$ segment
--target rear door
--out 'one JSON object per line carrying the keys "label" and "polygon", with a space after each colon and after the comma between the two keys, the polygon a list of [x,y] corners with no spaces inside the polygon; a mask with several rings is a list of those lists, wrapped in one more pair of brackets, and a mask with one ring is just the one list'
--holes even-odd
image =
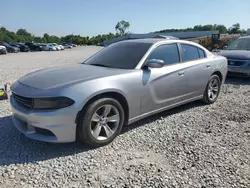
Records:
{"label": "rear door", "polygon": [[203,95],[203,93],[206,87],[207,83],[212,71],[211,68],[210,60],[208,59],[204,50],[196,46],[189,44],[179,43],[180,47],[180,50],[183,64],[186,65],[186,72],[185,70],[187,82],[186,89],[187,87],[187,93],[186,97],[189,98],[197,97],[198,96]]}
{"label": "rear door", "polygon": [[181,62],[179,50],[177,43],[173,43],[171,44],[163,44],[155,48],[148,56],[147,60],[152,59],[159,59],[164,60],[165,66],[161,68],[150,68],[147,70],[143,70],[143,83],[144,91],[141,95],[141,113],[145,113],[169,106],[173,105],[182,101],[185,96],[187,92],[186,87],[186,82],[187,84],[185,70]]}

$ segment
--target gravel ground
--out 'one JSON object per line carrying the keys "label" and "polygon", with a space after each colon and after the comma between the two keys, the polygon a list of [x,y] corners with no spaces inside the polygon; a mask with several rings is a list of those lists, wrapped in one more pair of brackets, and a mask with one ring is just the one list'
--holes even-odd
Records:
{"label": "gravel ground", "polygon": [[[0,101],[0,181],[0,188],[23,187],[103,187],[189,187],[195,188],[222,187],[228,188],[232,187],[239,188],[250,187],[250,80],[230,78],[223,87],[220,97],[215,104],[206,106],[199,102],[188,104],[145,119],[123,129],[122,134],[111,144],[102,148],[94,149],[76,143],[64,144],[51,144],[34,141],[23,136],[15,129],[10,119],[11,113],[8,101]],[[11,54],[0,56],[0,85],[7,81],[11,82],[23,75],[34,70],[57,65],[80,62],[91,54],[99,50],[99,47],[78,47],[71,50],[56,52],[42,52]]]}

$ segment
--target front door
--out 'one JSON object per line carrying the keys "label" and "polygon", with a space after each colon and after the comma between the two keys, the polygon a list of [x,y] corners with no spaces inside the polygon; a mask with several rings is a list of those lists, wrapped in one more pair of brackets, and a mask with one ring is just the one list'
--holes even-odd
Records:
{"label": "front door", "polygon": [[142,75],[144,91],[141,95],[141,113],[145,113],[153,111],[162,108],[173,105],[182,101],[184,96],[187,92],[186,87],[187,79],[186,81],[185,69],[182,63],[180,63],[180,59],[179,52],[177,44],[167,44],[161,45],[155,48],[152,52],[147,59],[160,59],[164,61],[165,66],[161,68],[150,68],[147,70],[143,70],[143,77]]}

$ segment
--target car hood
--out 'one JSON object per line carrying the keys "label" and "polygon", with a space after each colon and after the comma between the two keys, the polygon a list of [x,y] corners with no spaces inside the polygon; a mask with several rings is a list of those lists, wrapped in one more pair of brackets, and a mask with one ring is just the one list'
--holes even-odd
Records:
{"label": "car hood", "polygon": [[229,59],[245,59],[243,60],[247,59],[250,60],[250,51],[244,50],[223,50],[217,53],[217,54],[225,57]]}
{"label": "car hood", "polygon": [[61,66],[50,68],[39,70],[28,74],[18,80],[21,84],[31,87],[39,89],[50,89],[55,88],[62,87],[69,84],[73,84],[100,78],[112,76],[125,73],[131,72],[134,70],[115,69],[88,65],[78,64],[77,65],[63,66]]}

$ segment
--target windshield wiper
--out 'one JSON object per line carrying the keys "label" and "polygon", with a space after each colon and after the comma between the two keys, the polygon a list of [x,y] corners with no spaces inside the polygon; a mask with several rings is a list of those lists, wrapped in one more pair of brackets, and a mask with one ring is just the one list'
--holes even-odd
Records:
{"label": "windshield wiper", "polygon": [[99,64],[87,64],[89,65],[98,66],[105,67],[109,67],[110,69],[110,66]]}

